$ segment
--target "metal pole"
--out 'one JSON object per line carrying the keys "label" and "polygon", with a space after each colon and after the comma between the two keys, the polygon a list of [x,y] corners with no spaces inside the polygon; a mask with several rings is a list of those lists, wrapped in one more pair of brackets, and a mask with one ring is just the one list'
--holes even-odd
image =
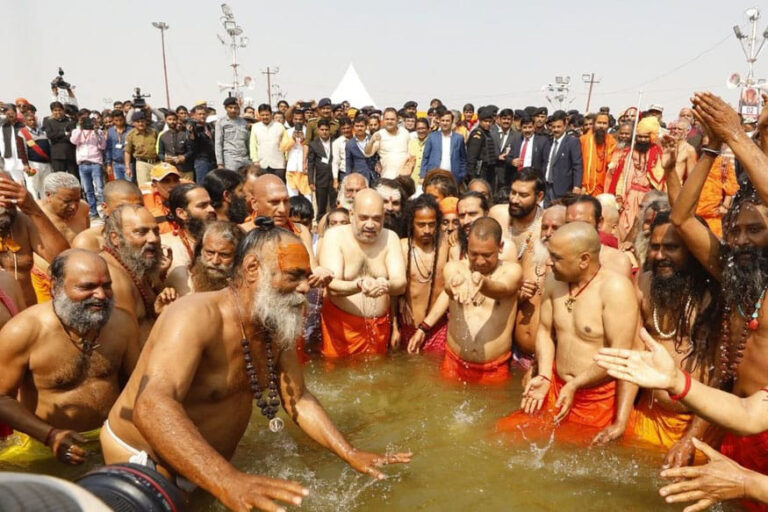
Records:
{"label": "metal pole", "polygon": [[594,80],[594,73],[591,73],[591,76],[589,82],[589,88],[587,101],[586,105],[585,114],[589,113],[589,109],[591,100],[591,96],[593,88]]}
{"label": "metal pole", "polygon": [[267,73],[266,71],[267,79],[267,104],[271,106],[271,74],[270,69],[271,68],[267,67]]}
{"label": "metal pole", "polygon": [[166,105],[168,109],[170,109],[169,84],[168,85],[167,69],[165,48],[164,39],[164,32],[167,28],[167,25],[163,25],[160,30],[161,32],[162,58],[163,56],[163,68],[165,85],[166,97]]}

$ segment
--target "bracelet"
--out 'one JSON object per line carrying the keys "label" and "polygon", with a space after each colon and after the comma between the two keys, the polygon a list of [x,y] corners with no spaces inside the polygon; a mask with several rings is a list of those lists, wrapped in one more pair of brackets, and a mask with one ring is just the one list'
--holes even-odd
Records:
{"label": "bracelet", "polygon": [[677,395],[670,395],[670,399],[673,401],[678,401],[684,398],[689,393],[691,386],[691,374],[683,369],[683,373],[685,378],[685,384],[683,389],[681,393]]}
{"label": "bracelet", "polygon": [[46,446],[48,446],[50,439],[50,438],[52,434],[56,429],[55,427],[51,427],[45,437],[44,444]]}
{"label": "bracelet", "polygon": [[430,326],[423,321],[419,324],[419,325],[417,329],[422,331],[426,334],[431,330],[431,326]]}
{"label": "bracelet", "polygon": [[712,157],[716,157],[720,155],[721,153],[720,151],[709,148],[704,147],[700,150],[704,153],[711,155]]}

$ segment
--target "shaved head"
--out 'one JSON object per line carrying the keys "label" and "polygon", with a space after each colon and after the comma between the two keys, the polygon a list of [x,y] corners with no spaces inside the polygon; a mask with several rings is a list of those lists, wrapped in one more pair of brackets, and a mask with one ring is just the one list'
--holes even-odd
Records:
{"label": "shaved head", "polygon": [[252,188],[252,192],[253,196],[251,202],[252,212],[258,216],[264,216],[272,218],[278,227],[284,227],[288,226],[290,209],[290,198],[286,186],[281,179],[274,175],[270,174],[266,174],[258,177],[253,183]]}
{"label": "shaved head", "polygon": [[358,241],[364,244],[369,244],[373,243],[377,240],[382,231],[384,218],[384,205],[381,197],[374,189],[364,189],[357,193],[352,211],[350,217],[353,234]]}
{"label": "shaved head", "polygon": [[104,197],[104,202],[106,206],[107,215],[116,208],[122,204],[134,204],[139,205],[143,204],[142,195],[141,190],[133,183],[126,180],[118,179],[107,183],[104,187],[103,191]]}
{"label": "shaved head", "polygon": [[383,200],[379,194],[374,189],[364,189],[359,191],[355,197],[355,201],[353,209],[353,212],[358,213],[363,210],[375,209],[383,212]]}
{"label": "shaved head", "polygon": [[594,226],[588,223],[580,221],[575,221],[564,225],[555,232],[552,236],[551,244],[557,241],[558,245],[563,244],[568,247],[571,252],[579,254],[587,252],[595,258],[599,258],[601,244],[599,236]]}
{"label": "shaved head", "polygon": [[275,188],[285,189],[287,190],[285,185],[280,178],[272,174],[267,174],[257,177],[253,185],[253,192],[256,197],[266,194],[270,189]]}
{"label": "shaved head", "polygon": [[470,227],[469,236],[482,240],[493,239],[496,244],[501,243],[502,231],[500,224],[494,219],[490,217],[480,217],[473,222]]}

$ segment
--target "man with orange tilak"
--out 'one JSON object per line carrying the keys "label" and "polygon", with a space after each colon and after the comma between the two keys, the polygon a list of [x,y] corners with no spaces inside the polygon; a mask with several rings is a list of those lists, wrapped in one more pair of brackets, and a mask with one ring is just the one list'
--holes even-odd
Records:
{"label": "man with orange tilak", "polygon": [[334,277],[327,286],[327,295],[322,308],[323,355],[330,358],[338,358],[367,353],[386,354],[391,333],[391,320],[390,309],[391,297],[403,294],[406,288],[405,264],[399,238],[395,233],[383,228],[384,214],[382,199],[374,189],[364,189],[357,193],[350,217],[351,224],[329,228],[325,233],[319,257],[320,265],[330,270]]}
{"label": "man with orange tilak", "polygon": [[[470,383],[487,384],[501,383],[509,379],[509,361],[511,357],[512,334],[517,306],[517,296],[522,280],[521,266],[514,262],[503,262],[500,257],[503,247],[501,225],[491,217],[480,217],[472,223],[468,236],[467,258],[447,263],[444,269],[445,296],[449,303],[448,337],[441,373],[446,378]],[[430,324],[435,320],[428,315],[424,322]]]}
{"label": "man with orange tilak", "polygon": [[596,196],[604,192],[605,177],[608,165],[611,161],[616,147],[616,140],[612,135],[607,133],[609,125],[609,113],[601,112],[595,115],[593,129],[580,137],[583,165],[583,174],[582,189],[583,193]]}
{"label": "man with orange tilak", "polygon": [[578,221],[561,226],[550,238],[548,248],[550,255],[548,263],[553,273],[546,278],[540,311],[540,319],[536,342],[536,359],[539,373],[526,385],[522,402],[522,409],[499,421],[497,429],[514,437],[521,435],[526,439],[548,437],[555,428],[555,437],[566,441],[587,442],[597,435],[602,442],[617,438],[624,433],[632,406],[632,400],[617,399],[616,384],[592,359],[601,347],[631,348],[637,330],[638,308],[632,282],[628,278],[601,268],[599,261],[601,241],[594,227]]}
{"label": "man with orange tilak", "polygon": [[190,294],[169,307],[158,320],[131,377],[111,411],[100,435],[106,463],[136,462],[153,467],[187,489],[195,485],[211,493],[229,509],[244,512],[254,509],[280,511],[275,501],[298,506],[309,492],[296,483],[244,473],[229,462],[251,421],[254,402],[261,410],[275,434],[284,428],[284,420],[276,415],[281,404],[286,413],[310,438],[360,472],[383,480],[379,465],[410,462],[411,453],[390,453],[385,456],[358,450],[346,440],[307,388],[294,344],[303,331],[302,319],[311,272],[308,253],[298,238],[262,216],[236,249],[233,285],[218,291]]}

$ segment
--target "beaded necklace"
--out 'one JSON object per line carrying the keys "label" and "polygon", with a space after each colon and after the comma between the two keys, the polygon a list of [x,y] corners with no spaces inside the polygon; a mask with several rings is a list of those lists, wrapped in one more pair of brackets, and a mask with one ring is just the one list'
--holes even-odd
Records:
{"label": "beaded necklace", "polygon": [[[427,283],[431,281],[433,272],[431,269],[427,271],[422,271],[422,266],[426,269],[427,267],[421,259],[418,254],[418,248],[415,244],[412,247],[412,254],[417,271],[419,277],[416,278],[417,281],[421,283]],[[433,256],[434,259],[434,253]]]}
{"label": "beaded necklace", "polygon": [[570,288],[570,283],[569,286],[569,296],[565,301],[565,305],[569,313],[572,312],[574,303],[578,297],[591,283],[598,274],[602,266],[598,265],[597,269],[593,275],[589,279],[574,295]]}
{"label": "beaded necklace", "polygon": [[284,420],[275,416],[281,403],[277,385],[278,379],[273,358],[271,338],[268,332],[264,329],[265,350],[268,375],[268,398],[263,398],[263,391],[259,383],[258,375],[254,365],[249,340],[245,332],[244,324],[237,293],[231,285],[230,287],[241,330],[242,338],[240,343],[245,363],[245,369],[249,382],[249,386],[255,400],[263,415],[269,419],[269,430],[275,433],[280,432],[284,427]]}
{"label": "beaded necklace", "polygon": [[[658,310],[654,304],[652,308],[653,309],[652,316],[654,329],[661,339],[671,339],[676,335],[677,331],[677,327],[674,328],[670,333],[666,333],[661,330],[658,315]],[[684,316],[689,309],[691,305],[691,299],[690,294],[686,304],[681,314]]]}
{"label": "beaded necklace", "polygon": [[153,318],[155,317],[154,302],[149,295],[146,288],[140,279],[137,278],[132,271],[128,268],[115,251],[104,244],[103,250],[112,256],[122,267],[126,271],[139,292],[143,302],[147,316]]}
{"label": "beaded necklace", "polygon": [[736,307],[739,314],[744,320],[741,334],[737,343],[730,342],[730,327],[731,307],[728,305],[724,305],[719,352],[720,350],[720,376],[722,383],[736,382],[738,378],[737,371],[740,364],[743,358],[749,331],[756,331],[759,326],[759,314],[768,286],[763,291],[753,307],[752,313],[748,315],[744,314],[740,304]]}

